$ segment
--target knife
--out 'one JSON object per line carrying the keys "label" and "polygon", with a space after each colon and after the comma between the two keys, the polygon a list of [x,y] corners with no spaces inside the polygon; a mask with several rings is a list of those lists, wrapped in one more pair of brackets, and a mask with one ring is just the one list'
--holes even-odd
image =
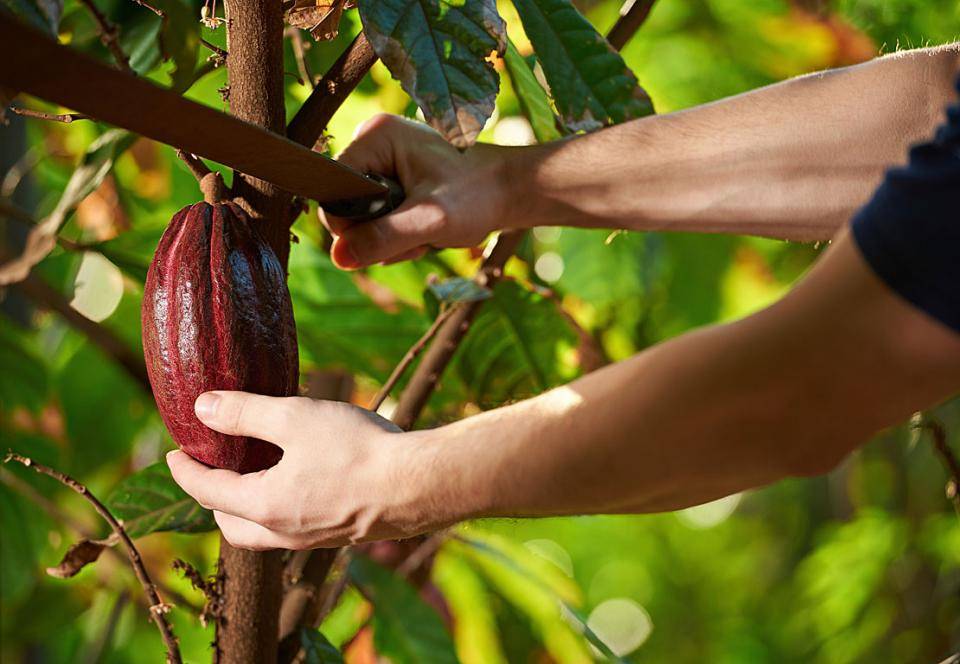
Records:
{"label": "knife", "polygon": [[361,173],[268,130],[185,98],[142,78],[110,67],[72,49],[58,44],[44,34],[22,23],[0,8],[0,85],[56,103],[99,120],[226,165],[246,174],[269,182],[289,192],[317,200],[326,211],[337,216],[359,221],[375,218],[395,209],[403,200],[403,190],[398,184],[382,176]]}

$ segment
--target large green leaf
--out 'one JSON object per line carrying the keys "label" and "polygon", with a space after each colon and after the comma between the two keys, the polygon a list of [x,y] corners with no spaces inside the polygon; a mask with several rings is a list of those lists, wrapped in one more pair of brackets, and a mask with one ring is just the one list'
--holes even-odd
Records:
{"label": "large green leaf", "polygon": [[328,256],[305,242],[293,246],[290,259],[289,280],[296,318],[302,359],[322,367],[341,367],[382,381],[410,347],[426,329],[428,322],[422,314],[405,305],[397,304],[395,312],[388,312],[380,307],[358,288],[351,275],[334,267]]}
{"label": "large green leaf", "polygon": [[151,420],[153,409],[152,400],[117,363],[106,357],[96,347],[85,343],[71,355],[57,374],[54,388],[59,396],[69,443],[65,451],[69,454],[69,463],[64,470],[81,477],[99,467],[103,463],[125,457],[132,450],[137,438]]}
{"label": "large green leaf", "polygon": [[25,332],[14,327],[8,319],[0,327],[0,374],[6,377],[0,381],[0,411],[11,413],[15,406],[22,406],[37,412],[46,402],[48,391],[48,376],[46,366]]}
{"label": "large green leaf", "polygon": [[329,642],[325,636],[319,631],[315,629],[302,628],[300,632],[301,640],[301,646],[305,654],[304,664],[343,664],[344,660],[339,650]]}
{"label": "large green leaf", "polygon": [[63,0],[2,0],[0,4],[22,20],[43,30],[56,38],[63,8]]}
{"label": "large green leaf", "polygon": [[425,662],[436,664],[454,663],[458,661],[452,640],[438,614],[420,598],[416,591],[403,579],[365,557],[357,556],[350,563],[349,572],[353,582],[374,607],[373,623],[375,644],[378,652],[396,664],[419,664]]}
{"label": "large green leaf", "polygon": [[209,531],[217,528],[212,513],[204,509],[175,483],[165,462],[161,461],[151,465],[125,478],[106,498],[106,505],[117,518],[122,519],[126,530],[131,537],[141,537],[154,532],[169,531],[192,533]]}
{"label": "large green leaf", "polygon": [[572,294],[594,305],[601,306],[642,296],[646,290],[649,268],[646,258],[648,253],[647,237],[639,233],[617,233],[612,235],[606,230],[566,228],[560,231],[556,247],[563,259],[564,270],[555,285],[562,292]]}
{"label": "large green leaf", "polygon": [[85,197],[96,189],[113,167],[116,159],[134,143],[136,136],[124,130],[113,129],[105,132],[91,144],[73,173],[53,211],[28,234],[25,247],[20,256],[0,266],[0,284],[14,283],[24,279],[32,267],[45,258],[56,245],[56,237],[68,216]]}
{"label": "large green leaf", "polygon": [[359,0],[359,10],[366,35],[379,56],[422,110],[428,122],[456,146],[464,148],[472,144],[492,113],[499,86],[499,77],[487,57],[494,51],[501,55],[505,47],[505,24],[498,14],[494,0]]}
{"label": "large green leaf", "polygon": [[557,128],[556,117],[550,103],[549,96],[537,80],[532,70],[524,58],[517,50],[512,41],[508,41],[507,48],[504,59],[511,83],[524,115],[530,123],[537,141],[543,143],[561,138],[561,133]]}
{"label": "large green leaf", "polygon": [[534,47],[555,101],[565,123],[572,131],[587,131],[651,114],[653,110],[652,103],[620,56],[568,0],[514,0],[526,33]]}
{"label": "large green leaf", "polygon": [[457,371],[476,402],[486,406],[541,392],[570,380],[575,374],[575,368],[563,362],[565,353],[576,346],[577,338],[555,303],[522,287],[512,280],[498,284],[494,289],[494,297],[485,302],[456,356]]}
{"label": "large green leaf", "polygon": [[502,537],[473,531],[469,537],[461,537],[449,543],[447,549],[449,553],[462,555],[476,566],[499,592],[533,620],[547,648],[558,655],[569,655],[579,652],[586,653],[584,638],[609,661],[622,662],[610,649],[587,625],[586,619],[575,605],[579,602],[579,590],[574,582],[551,563],[537,556],[523,546]]}

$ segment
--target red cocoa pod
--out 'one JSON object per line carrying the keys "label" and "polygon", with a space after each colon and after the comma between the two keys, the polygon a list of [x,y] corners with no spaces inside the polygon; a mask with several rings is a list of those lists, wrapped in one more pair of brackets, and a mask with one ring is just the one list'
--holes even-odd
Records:
{"label": "red cocoa pod", "polygon": [[271,467],[283,454],[275,444],[252,438],[224,435],[205,426],[195,416],[194,403],[198,395],[208,390],[239,390],[274,396],[296,395],[298,383],[298,354],[292,306],[281,263],[244,211],[233,203],[200,203],[182,209],[174,216],[161,239],[147,275],[142,308],[142,338],[148,374],[158,408],[167,429],[182,450],[207,465],[247,473]]}

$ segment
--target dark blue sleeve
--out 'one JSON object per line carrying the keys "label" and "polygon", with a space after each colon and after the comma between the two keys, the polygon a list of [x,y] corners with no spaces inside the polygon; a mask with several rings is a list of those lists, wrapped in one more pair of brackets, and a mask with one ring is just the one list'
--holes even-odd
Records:
{"label": "dark blue sleeve", "polygon": [[890,170],[872,199],[853,219],[852,229],[855,240],[866,260],[882,280],[908,301],[960,333],[960,104],[947,110],[947,120],[931,141],[914,147],[911,151],[908,165]]}

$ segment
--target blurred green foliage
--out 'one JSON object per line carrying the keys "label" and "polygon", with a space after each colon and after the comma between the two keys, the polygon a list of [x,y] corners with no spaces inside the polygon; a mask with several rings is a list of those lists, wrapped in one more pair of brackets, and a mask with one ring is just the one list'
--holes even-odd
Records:
{"label": "blurred green foliage", "polygon": [[[432,577],[454,619],[453,642],[462,662],[585,662],[605,651],[631,662],[934,662],[960,647],[960,523],[943,494],[946,475],[925,438],[904,426],[884,433],[826,477],[791,481],[675,514],[486,522],[466,525],[439,553]],[[517,280],[499,286],[452,365],[421,424],[428,426],[568,381],[587,365],[577,334],[558,311],[556,299],[614,361],[690,328],[748,314],[780,296],[817,256],[818,247],[742,238],[538,229],[508,269]],[[855,62],[881,50],[952,41],[960,32],[960,7],[952,0],[844,0],[788,3],[782,0],[662,0],[623,54],[661,113],[703,103],[805,72]],[[77,332],[14,288],[6,291],[0,335],[0,433],[2,444],[75,475],[105,497],[133,471],[152,465],[171,444],[148,392]],[[129,570],[108,556],[67,582],[44,575],[78,534],[60,517],[91,531],[105,532],[85,503],[52,482],[18,468],[3,468],[0,496],[0,660],[6,662],[159,662],[161,647]],[[356,400],[363,404],[429,322],[435,298],[424,293],[426,277],[470,276],[477,259],[463,250],[350,276],[334,269],[322,249],[323,235],[312,213],[297,221],[290,270],[306,384],[326,370],[346,371],[357,377]],[[141,140],[118,156],[115,168],[67,221],[60,236],[107,257],[80,273],[84,253],[60,245],[34,272],[134,348],[139,348],[139,308],[143,276],[158,237],[174,211],[198,198],[195,181],[169,149]],[[56,124],[14,119],[0,142],[0,164],[29,166],[14,199],[39,219],[54,210],[79,159],[107,128],[93,123]],[[208,58],[197,43],[199,7],[168,0],[171,62],[160,64],[159,20],[133,3],[113,0],[102,7],[120,26],[135,67],[163,84],[186,86]],[[177,556],[210,573],[216,557],[216,536],[164,533],[139,540],[147,565],[162,582],[200,601],[169,564]],[[341,149],[357,124],[378,111],[413,114],[414,106],[379,64],[330,125],[330,147]],[[410,613],[376,612],[379,635],[409,631],[404,621],[427,609],[373,566],[361,564],[354,579],[411,605]],[[510,85],[501,85],[497,111],[481,139],[520,143],[533,133],[518,118],[522,107]],[[364,599],[351,590],[322,628],[336,647],[347,641],[370,612]],[[64,40],[107,59],[87,13],[68,0],[59,29]],[[211,635],[182,605],[171,613],[187,661],[207,661]],[[314,74],[324,71],[359,29],[355,12],[347,12],[337,39],[310,46],[306,64]],[[194,82],[187,96],[219,108],[225,72],[218,68]],[[530,51],[514,11],[501,8],[518,51],[509,66],[530,85],[522,57]],[[602,0],[579,5],[601,31],[613,23],[619,5]],[[960,405],[953,402],[936,411],[958,443]],[[290,115],[309,91],[292,76],[286,82]],[[414,643],[386,645],[399,661],[423,661]],[[432,616],[418,622],[430,640],[447,639]],[[36,492],[64,513],[54,518],[28,496]],[[10,220],[2,227],[8,242],[22,236],[23,228]],[[225,31],[203,28],[202,37],[222,46]],[[528,281],[554,290],[554,298],[518,286]],[[330,643],[307,634],[313,652],[322,653]],[[288,72],[297,69],[288,45]]]}

